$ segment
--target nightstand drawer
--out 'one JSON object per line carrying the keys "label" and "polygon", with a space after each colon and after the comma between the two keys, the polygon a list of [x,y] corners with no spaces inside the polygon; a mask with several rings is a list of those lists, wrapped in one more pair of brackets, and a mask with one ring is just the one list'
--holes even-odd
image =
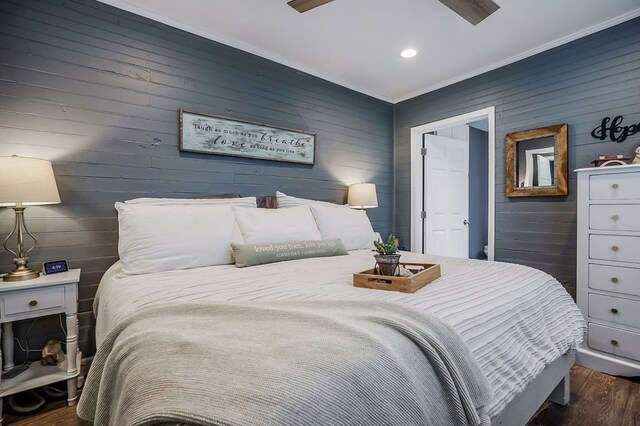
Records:
{"label": "nightstand drawer", "polygon": [[589,288],[618,293],[640,296],[640,269],[635,268],[601,265],[597,264],[589,264],[589,275],[588,280],[589,284]]}
{"label": "nightstand drawer", "polygon": [[589,205],[590,212],[589,217],[590,229],[597,230],[632,231],[640,231],[640,208],[640,204],[634,205],[625,205],[620,204],[616,205]]}
{"label": "nightstand drawer", "polygon": [[3,312],[5,317],[14,315],[18,315],[30,312],[56,308],[62,308],[65,306],[64,301],[65,292],[64,287],[54,287],[52,288],[45,288],[34,290],[24,291],[17,293],[4,295],[2,300],[3,306]]}
{"label": "nightstand drawer", "polygon": [[628,331],[618,329],[597,324],[590,323],[588,327],[588,345],[593,349],[612,354],[640,361],[640,334]]}
{"label": "nightstand drawer", "polygon": [[640,199],[640,185],[638,185],[639,173],[634,173],[605,174],[601,175],[590,176],[589,198],[592,200],[636,200]]}
{"label": "nightstand drawer", "polygon": [[640,237],[636,236],[600,235],[593,234],[589,236],[589,258],[595,259],[625,262],[640,263]]}
{"label": "nightstand drawer", "polygon": [[597,294],[589,294],[589,317],[617,324],[634,327],[640,327],[640,301],[636,300],[626,299],[619,297],[608,296]]}

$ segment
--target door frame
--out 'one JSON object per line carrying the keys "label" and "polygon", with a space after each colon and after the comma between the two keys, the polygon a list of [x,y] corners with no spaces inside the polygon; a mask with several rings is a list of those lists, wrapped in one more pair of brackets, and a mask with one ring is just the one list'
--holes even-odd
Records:
{"label": "door frame", "polygon": [[484,118],[488,119],[488,260],[494,260],[495,256],[495,193],[496,189],[495,174],[496,153],[495,128],[495,106],[490,107],[418,126],[411,128],[411,251],[421,253],[423,236],[419,202],[424,196],[424,183],[422,179],[422,158],[421,154],[422,144],[422,135],[442,128],[451,127]]}

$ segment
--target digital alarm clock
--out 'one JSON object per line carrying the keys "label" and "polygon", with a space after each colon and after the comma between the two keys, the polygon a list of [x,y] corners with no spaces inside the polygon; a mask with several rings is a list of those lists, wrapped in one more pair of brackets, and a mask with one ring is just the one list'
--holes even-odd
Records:
{"label": "digital alarm clock", "polygon": [[48,275],[63,272],[67,272],[69,269],[66,260],[59,260],[55,261],[43,262],[43,274]]}

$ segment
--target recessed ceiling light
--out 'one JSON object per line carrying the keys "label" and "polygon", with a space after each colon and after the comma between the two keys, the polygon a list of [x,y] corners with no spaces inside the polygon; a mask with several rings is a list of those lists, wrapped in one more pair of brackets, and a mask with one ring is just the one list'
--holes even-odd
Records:
{"label": "recessed ceiling light", "polygon": [[400,53],[401,57],[406,58],[411,58],[417,55],[417,51],[414,49],[405,49]]}

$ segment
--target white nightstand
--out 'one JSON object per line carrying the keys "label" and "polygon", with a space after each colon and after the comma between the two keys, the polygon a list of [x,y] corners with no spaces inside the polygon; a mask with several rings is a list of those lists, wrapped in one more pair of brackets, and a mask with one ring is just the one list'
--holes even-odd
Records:
{"label": "white nightstand", "polygon": [[31,280],[16,282],[4,282],[0,280],[0,322],[2,326],[2,349],[0,356],[4,372],[14,366],[13,357],[14,345],[12,325],[13,321],[28,319],[55,314],[65,313],[67,333],[65,350],[66,360],[58,366],[43,366],[38,362],[32,362],[28,369],[12,379],[3,380],[0,375],[0,423],[2,418],[2,398],[16,393],[61,381],[67,380],[68,406],[76,405],[77,395],[77,379],[81,356],[78,346],[77,291],[80,274],[80,268],[67,272],[41,276]]}

